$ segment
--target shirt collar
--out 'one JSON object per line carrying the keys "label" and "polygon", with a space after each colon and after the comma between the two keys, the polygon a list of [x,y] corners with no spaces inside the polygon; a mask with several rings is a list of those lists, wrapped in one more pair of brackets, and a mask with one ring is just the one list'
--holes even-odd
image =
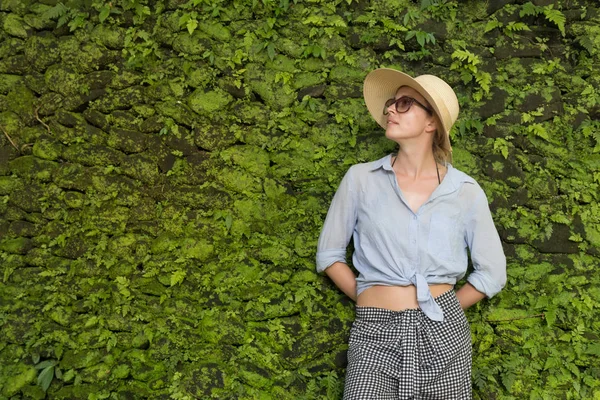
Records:
{"label": "shirt collar", "polygon": [[392,171],[391,162],[391,160],[392,154],[388,154],[388,155],[378,160],[372,162],[371,165],[370,171],[374,171],[380,168],[384,168],[383,169],[388,171]]}
{"label": "shirt collar", "polygon": [[[468,175],[456,169],[449,163],[447,165],[448,171],[442,183],[438,189],[436,189],[437,195],[450,193],[458,189],[466,182],[471,183],[475,183],[475,181]],[[381,168],[382,169],[388,171],[393,172],[391,162],[392,154],[388,154],[387,156],[372,162],[370,171],[375,171]]]}

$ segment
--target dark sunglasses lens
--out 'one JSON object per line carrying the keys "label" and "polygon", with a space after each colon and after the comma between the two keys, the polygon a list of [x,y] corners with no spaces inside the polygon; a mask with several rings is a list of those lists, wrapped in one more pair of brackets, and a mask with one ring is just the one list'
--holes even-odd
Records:
{"label": "dark sunglasses lens", "polygon": [[401,113],[405,112],[409,109],[412,104],[412,98],[407,97],[403,97],[399,99],[398,99],[396,103],[396,110]]}

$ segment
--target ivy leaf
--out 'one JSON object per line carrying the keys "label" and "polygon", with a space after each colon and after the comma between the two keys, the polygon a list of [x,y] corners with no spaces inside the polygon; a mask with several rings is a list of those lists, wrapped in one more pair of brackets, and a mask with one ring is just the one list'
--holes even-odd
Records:
{"label": "ivy leaf", "polygon": [[189,19],[186,24],[186,27],[190,35],[194,32],[198,25],[198,21],[195,19]]}
{"label": "ivy leaf", "polygon": [[45,360],[47,361],[43,361],[35,366],[34,368],[39,370],[40,369],[44,369],[55,365],[55,362],[52,360]]}
{"label": "ivy leaf", "polygon": [[42,371],[39,375],[37,380],[37,384],[42,387],[43,391],[46,392],[52,381],[54,376],[54,365],[51,365],[42,370]]}
{"label": "ivy leaf", "polygon": [[108,5],[104,5],[100,10],[99,17],[99,22],[102,23],[109,16],[110,12],[110,8]]}
{"label": "ivy leaf", "polygon": [[[275,52],[274,45],[272,42],[267,45],[267,53],[271,61],[272,60],[275,58]],[[313,53],[314,55],[314,50]]]}
{"label": "ivy leaf", "polygon": [[417,41],[421,47],[424,47],[425,43],[426,35],[427,35],[425,32],[419,31],[416,33],[416,37]]}
{"label": "ivy leaf", "polygon": [[225,218],[225,225],[228,232],[232,226],[233,218],[231,214],[227,214],[227,216]]}

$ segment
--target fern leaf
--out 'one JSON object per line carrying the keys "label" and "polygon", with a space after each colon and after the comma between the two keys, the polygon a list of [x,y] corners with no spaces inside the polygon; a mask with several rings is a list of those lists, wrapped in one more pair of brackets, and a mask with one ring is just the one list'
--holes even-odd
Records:
{"label": "fern leaf", "polygon": [[544,15],[547,20],[555,24],[561,32],[562,36],[566,36],[565,27],[566,17],[561,11],[549,7],[544,9]]}
{"label": "fern leaf", "polygon": [[535,16],[541,13],[540,8],[541,7],[535,6],[532,2],[528,2],[523,5],[521,10],[519,13],[520,17],[527,16]]}
{"label": "fern leaf", "polygon": [[55,6],[48,9],[42,14],[42,18],[47,19],[55,19],[59,18],[63,16],[68,12],[68,8],[61,2],[55,5]]}
{"label": "fern leaf", "polygon": [[590,55],[594,55],[594,43],[592,39],[590,37],[586,36],[582,36],[578,38],[578,40],[579,44],[586,50],[587,50]]}

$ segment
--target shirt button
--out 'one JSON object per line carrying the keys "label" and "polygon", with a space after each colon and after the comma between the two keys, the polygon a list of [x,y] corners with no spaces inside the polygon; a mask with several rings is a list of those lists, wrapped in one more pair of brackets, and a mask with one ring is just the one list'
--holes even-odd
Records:
{"label": "shirt button", "polygon": [[417,220],[417,216],[413,216],[413,220]]}
{"label": "shirt button", "polygon": [[412,239],[412,244],[416,244],[416,240],[414,239]]}

